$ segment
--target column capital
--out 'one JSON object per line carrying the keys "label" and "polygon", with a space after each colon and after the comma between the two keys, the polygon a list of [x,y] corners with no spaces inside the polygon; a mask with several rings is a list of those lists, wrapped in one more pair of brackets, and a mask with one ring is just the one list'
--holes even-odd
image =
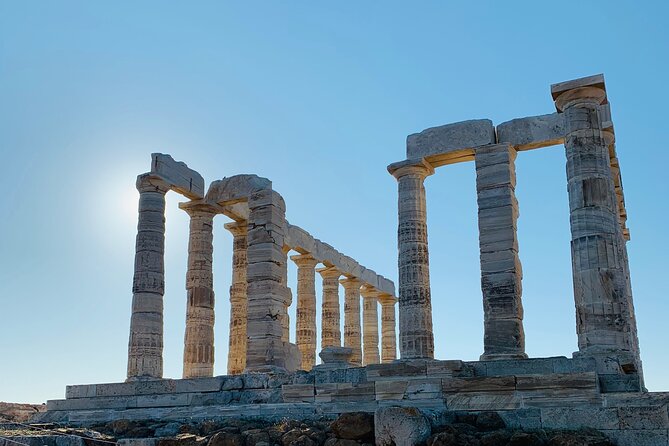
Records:
{"label": "column capital", "polygon": [[309,253],[304,254],[299,254],[291,256],[290,259],[300,268],[314,268],[320,261],[314,257]]}
{"label": "column capital", "polygon": [[389,173],[399,180],[406,175],[417,176],[423,179],[434,173],[434,168],[423,158],[418,158],[416,159],[409,159],[391,164],[387,168]]}
{"label": "column capital", "polygon": [[232,233],[234,237],[246,236],[248,232],[248,225],[247,221],[243,221],[239,222],[234,222],[226,223],[223,227]]}
{"label": "column capital", "polygon": [[551,94],[555,102],[556,108],[560,112],[579,103],[599,105],[607,103],[606,89],[603,74],[597,75],[571,80],[551,85]]}
{"label": "column capital", "polygon": [[394,296],[388,293],[386,293],[380,292],[379,297],[378,295],[378,300],[381,305],[395,305],[398,301],[397,297]]}
{"label": "column capital", "polygon": [[378,299],[383,293],[377,290],[377,289],[370,285],[366,284],[361,288],[360,292],[362,297],[365,298],[372,298],[378,300]]}
{"label": "column capital", "polygon": [[342,279],[338,280],[340,284],[347,290],[351,289],[352,290],[358,289],[358,291],[363,283],[362,280],[355,277],[347,278],[349,277]]}
{"label": "column capital", "polygon": [[337,279],[342,276],[342,272],[337,269],[336,267],[332,266],[329,267],[325,266],[327,267],[315,269],[322,277],[324,279],[332,278]]}
{"label": "column capital", "polygon": [[192,217],[196,215],[207,214],[216,215],[222,213],[222,208],[218,205],[206,202],[203,200],[194,200],[187,202],[182,202],[178,204],[179,208],[185,211]]}
{"label": "column capital", "polygon": [[136,182],[136,188],[140,193],[145,192],[156,192],[166,194],[171,188],[169,184],[161,178],[153,174],[149,173],[138,175]]}

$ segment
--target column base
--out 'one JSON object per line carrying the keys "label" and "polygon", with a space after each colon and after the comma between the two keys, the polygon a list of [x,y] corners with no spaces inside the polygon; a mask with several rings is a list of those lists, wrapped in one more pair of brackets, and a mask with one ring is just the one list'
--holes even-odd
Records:
{"label": "column base", "polygon": [[485,353],[480,356],[480,361],[510,360],[528,359],[528,355],[525,353],[493,353],[487,354]]}

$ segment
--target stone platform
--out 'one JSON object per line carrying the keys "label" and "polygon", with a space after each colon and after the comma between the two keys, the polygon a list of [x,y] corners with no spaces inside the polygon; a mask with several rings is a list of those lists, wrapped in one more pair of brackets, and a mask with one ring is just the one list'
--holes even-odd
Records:
{"label": "stone platform", "polygon": [[497,411],[510,427],[529,429],[573,429],[581,427],[595,428],[614,438],[635,438],[634,442],[621,444],[669,444],[668,393],[642,393],[638,375],[603,375],[595,372],[597,366],[592,359],[555,357],[523,360],[465,362],[457,360],[437,361],[417,360],[338,369],[316,368],[310,372],[280,373],[258,373],[190,379],[140,381],[120,383],[67,386],[66,399],[47,401],[47,412],[38,416],[35,421],[85,426],[121,419],[138,420],[191,420],[233,417],[260,417],[266,419],[334,417],[342,413],[359,411],[372,412],[386,406],[411,406],[441,418],[464,412]]}

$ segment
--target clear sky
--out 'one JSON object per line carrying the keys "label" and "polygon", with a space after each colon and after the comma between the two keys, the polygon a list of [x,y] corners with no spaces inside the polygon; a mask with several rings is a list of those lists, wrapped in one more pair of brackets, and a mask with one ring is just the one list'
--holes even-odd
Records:
{"label": "clear sky", "polygon": [[[396,182],[386,171],[387,164],[404,159],[406,135],[436,125],[476,118],[490,118],[497,124],[513,118],[554,112],[549,84],[604,72],[615,124],[632,239],[628,245],[641,346],[648,388],[669,391],[667,340],[668,205],[666,123],[669,29],[666,25],[669,7],[666,1],[456,2],[266,2],[62,1],[0,0],[0,336],[0,400],[30,402],[63,397],[66,384],[124,381],[125,375],[137,206],[136,175],[149,170],[151,152],[166,152],[202,173],[207,182],[244,172],[268,177],[287,202],[287,219],[385,276],[396,281]],[[519,154],[517,162],[520,252],[522,262],[527,350],[531,356],[571,355],[576,349],[564,149],[558,146]],[[427,180],[433,307],[437,357],[474,360],[482,353],[482,310],[479,273],[474,167],[469,163],[443,167]],[[180,377],[183,345],[188,218],[176,205],[184,198],[170,192],[167,203],[165,326],[165,377]],[[225,374],[227,358],[231,240],[222,215],[215,220],[216,374]],[[295,292],[295,268],[291,264],[289,283]]]}

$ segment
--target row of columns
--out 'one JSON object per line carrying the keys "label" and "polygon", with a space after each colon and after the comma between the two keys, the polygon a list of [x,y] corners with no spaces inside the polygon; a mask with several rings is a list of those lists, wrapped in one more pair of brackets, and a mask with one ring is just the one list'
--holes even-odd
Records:
{"label": "row of columns", "polygon": [[[293,298],[287,285],[286,251],[276,247],[275,240],[283,240],[282,234],[268,234],[281,229],[269,221],[263,227],[255,226],[250,237],[248,221],[228,223],[224,226],[233,234],[232,281],[230,288],[230,304],[228,374],[239,374],[250,366],[261,367],[265,364],[277,365],[277,356],[287,353],[278,344],[288,342],[289,328],[288,309]],[[359,279],[346,276],[333,266],[315,269],[320,262],[308,253],[290,257],[298,266],[297,313],[297,346],[302,356],[301,369],[309,370],[316,364],[316,313],[315,272],[320,273],[323,283],[321,347],[341,346],[339,284],[343,285],[345,292],[343,345],[352,349],[352,364],[360,365],[380,362],[377,305],[382,305],[382,356],[384,363],[396,359],[395,316],[395,298],[366,285]],[[137,187],[140,193],[132,311],[129,345],[128,380],[162,378],[164,266],[165,196],[171,187],[158,177],[147,174],[138,177]],[[184,340],[183,378],[213,376],[214,350],[215,296],[213,288],[213,218],[222,211],[219,207],[200,201],[179,204],[191,216],[188,252],[186,330]],[[280,197],[257,198],[250,211],[257,215],[255,221],[260,222],[282,212]],[[363,325],[360,318],[360,296],[363,300]],[[267,295],[272,298],[268,309]]]}
{"label": "row of columns", "polygon": [[[564,115],[568,189],[570,213],[571,243],[579,354],[591,356],[611,354],[631,354],[640,368],[638,345],[624,233],[621,224],[608,147],[612,144],[612,133],[601,130],[600,107],[607,97],[603,88],[579,87],[562,92],[556,99],[556,106]],[[483,360],[526,358],[523,327],[522,288],[522,270],[518,254],[517,226],[518,204],[515,195],[515,149],[508,144],[495,144],[476,148],[475,155],[482,288],[485,326]],[[398,181],[399,317],[401,358],[434,358],[428,247],[426,204],[424,180],[435,171],[425,160],[421,159],[391,165],[390,170]]]}

